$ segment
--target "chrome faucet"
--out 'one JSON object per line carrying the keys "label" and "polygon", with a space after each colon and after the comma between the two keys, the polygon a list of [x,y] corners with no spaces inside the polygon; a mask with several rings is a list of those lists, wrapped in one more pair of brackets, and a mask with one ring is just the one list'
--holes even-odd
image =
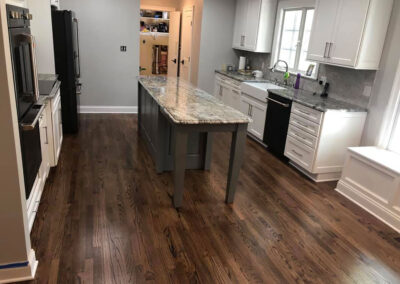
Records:
{"label": "chrome faucet", "polygon": [[286,86],[288,85],[288,81],[289,67],[287,62],[283,60],[278,60],[273,66],[270,70],[272,71],[270,72],[275,72],[277,66],[280,62],[285,64],[286,72],[285,70],[284,77],[284,82]]}

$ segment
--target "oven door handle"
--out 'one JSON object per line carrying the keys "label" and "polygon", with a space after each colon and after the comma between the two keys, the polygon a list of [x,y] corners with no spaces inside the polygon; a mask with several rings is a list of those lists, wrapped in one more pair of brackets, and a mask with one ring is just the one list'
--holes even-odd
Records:
{"label": "oven door handle", "polygon": [[267,101],[268,100],[275,103],[280,105],[286,108],[289,108],[290,106],[290,104],[286,104],[278,101],[271,98],[267,97]]}
{"label": "oven door handle", "polygon": [[34,36],[29,34],[24,34],[24,33],[19,35],[21,41],[27,41],[30,47],[31,58],[30,56],[33,76],[34,99],[34,102],[38,102],[40,93],[39,91],[38,74],[37,68],[36,51],[36,46]]}
{"label": "oven door handle", "polygon": [[21,123],[20,125],[23,131],[30,131],[34,130],[44,110],[46,105],[44,104],[42,105],[41,105],[40,109],[35,118],[31,123]]}

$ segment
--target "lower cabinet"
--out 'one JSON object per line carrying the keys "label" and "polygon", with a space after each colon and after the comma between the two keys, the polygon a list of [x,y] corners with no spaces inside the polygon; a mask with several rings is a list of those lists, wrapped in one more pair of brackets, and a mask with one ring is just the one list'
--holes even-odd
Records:
{"label": "lower cabinet", "polygon": [[48,138],[49,144],[49,156],[50,166],[53,167],[57,166],[62,144],[63,138],[62,121],[62,117],[61,113],[62,109],[61,104],[61,97],[59,91],[56,96],[50,100],[46,108],[46,112],[49,122],[49,134]]}
{"label": "lower cabinet", "polygon": [[267,103],[263,103],[258,100],[246,95],[247,94],[242,93],[240,105],[240,111],[251,118],[252,122],[248,126],[248,132],[260,140],[263,140],[267,108]]}
{"label": "lower cabinet", "polygon": [[285,156],[290,159],[292,164],[310,178],[317,182],[331,181],[339,179],[344,165],[346,153],[348,147],[354,147],[360,144],[362,132],[364,127],[366,116],[366,112],[351,112],[333,111],[321,112],[293,102],[288,133],[285,150]]}
{"label": "lower cabinet", "polygon": [[30,195],[27,201],[27,205],[29,229],[31,230],[34,222],[41,198],[43,190],[51,168],[57,165],[61,149],[63,138],[61,110],[61,103],[60,92],[53,98],[46,101],[46,106],[39,119],[40,135],[41,143],[42,163],[40,168],[34,185]]}
{"label": "lower cabinet", "polygon": [[241,82],[237,81],[221,75],[217,75],[215,81],[215,83],[214,96],[221,100],[223,103],[234,108],[238,110],[240,110],[241,84]]}

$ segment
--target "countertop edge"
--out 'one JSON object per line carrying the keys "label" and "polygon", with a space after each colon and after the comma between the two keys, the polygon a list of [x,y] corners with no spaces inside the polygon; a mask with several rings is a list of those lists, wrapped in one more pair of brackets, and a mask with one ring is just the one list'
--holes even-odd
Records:
{"label": "countertop edge", "polygon": [[[179,121],[164,107],[162,105],[158,98],[153,95],[152,91],[148,88],[146,86],[141,80],[140,76],[138,76],[137,79],[138,81],[143,87],[157,103],[162,110],[175,124],[188,125],[192,125],[211,124],[209,125],[216,124],[226,124],[224,125],[233,124],[248,124],[252,122],[252,121],[248,116],[247,122],[242,121],[238,121],[234,122],[234,121],[230,122],[218,121],[211,121],[191,122],[189,121],[185,122]],[[193,86],[194,89],[199,90],[198,88]],[[212,96],[211,94],[208,95]]]}

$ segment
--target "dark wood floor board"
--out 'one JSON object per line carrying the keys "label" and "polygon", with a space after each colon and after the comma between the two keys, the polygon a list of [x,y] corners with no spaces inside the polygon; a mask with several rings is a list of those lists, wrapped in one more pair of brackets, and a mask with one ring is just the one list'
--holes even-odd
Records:
{"label": "dark wood floor board", "polygon": [[40,261],[36,280],[30,283],[400,283],[400,235],[387,226],[334,191],[335,182],[316,184],[306,178],[291,166],[279,160],[251,139],[247,139],[245,157],[239,179],[235,201],[231,206],[224,203],[229,159],[230,135],[218,134],[214,137],[213,158],[210,171],[186,171],[183,208],[177,210],[172,206],[173,184],[172,173],[157,174],[151,157],[137,132],[137,117],[133,115],[81,115],[81,127],[78,135],[65,137],[58,167],[51,170],[31,235],[32,244]]}

